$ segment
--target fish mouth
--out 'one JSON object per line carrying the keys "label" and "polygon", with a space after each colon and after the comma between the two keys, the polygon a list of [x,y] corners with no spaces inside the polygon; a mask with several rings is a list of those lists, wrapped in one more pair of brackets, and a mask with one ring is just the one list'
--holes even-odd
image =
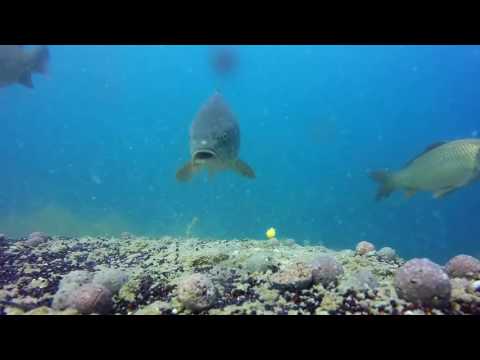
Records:
{"label": "fish mouth", "polygon": [[216,157],[216,153],[212,150],[208,149],[203,149],[201,150],[195,151],[193,155],[193,161],[197,163],[202,163],[215,158]]}

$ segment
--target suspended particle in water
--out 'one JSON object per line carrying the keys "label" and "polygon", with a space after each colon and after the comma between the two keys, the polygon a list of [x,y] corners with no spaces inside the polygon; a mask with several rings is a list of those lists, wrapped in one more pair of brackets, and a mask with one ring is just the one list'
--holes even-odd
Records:
{"label": "suspended particle in water", "polygon": [[91,177],[91,181],[96,184],[98,185],[102,184],[102,180],[101,179],[98,175],[94,174],[92,174]]}

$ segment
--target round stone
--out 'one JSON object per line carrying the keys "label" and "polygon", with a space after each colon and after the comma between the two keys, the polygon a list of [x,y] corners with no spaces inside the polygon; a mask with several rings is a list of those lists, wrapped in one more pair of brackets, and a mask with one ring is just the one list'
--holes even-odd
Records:
{"label": "round stone", "polygon": [[212,306],[215,302],[217,298],[217,292],[213,283],[209,277],[203,274],[196,273],[188,276],[182,279],[178,285],[177,290],[177,296],[179,301],[188,309],[195,311],[199,311],[204,310]]}
{"label": "round stone", "polygon": [[451,283],[448,275],[444,272],[440,266],[427,259],[412,259],[399,268],[394,279],[394,286],[399,297],[410,302],[430,306],[442,306],[447,303],[451,296]]}
{"label": "round stone", "polygon": [[300,262],[289,266],[286,268],[272,275],[271,280],[273,287],[284,290],[300,290],[305,289],[311,286],[313,281],[313,269],[310,265]]}

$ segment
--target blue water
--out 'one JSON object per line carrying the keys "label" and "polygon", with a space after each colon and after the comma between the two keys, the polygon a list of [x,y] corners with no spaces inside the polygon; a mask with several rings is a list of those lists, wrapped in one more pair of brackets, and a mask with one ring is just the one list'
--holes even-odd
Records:
{"label": "blue water", "polygon": [[[440,140],[470,137],[480,130],[480,103],[477,96],[480,79],[480,46],[238,46],[239,66],[235,73],[223,80],[213,72],[208,62],[208,48],[201,46],[52,46],[49,77],[36,75],[34,91],[18,85],[0,89],[0,162],[0,231],[12,236],[22,236],[35,230],[64,235],[95,234],[117,234],[126,231],[141,235],[183,235],[194,218],[198,219],[191,231],[194,236],[220,238],[264,238],[265,229],[275,225],[279,238],[293,238],[300,243],[321,244],[336,249],[353,248],[359,240],[369,240],[378,247],[391,246],[406,258],[427,257],[441,262],[458,253],[480,256],[478,217],[480,209],[480,185],[473,185],[450,195],[441,201],[432,199],[431,194],[421,193],[408,200],[399,192],[381,203],[374,202],[377,185],[366,176],[369,170],[380,168],[398,168],[430,144]],[[255,169],[258,179],[251,181],[231,173],[220,173],[210,182],[205,173],[186,184],[175,182],[175,172],[188,158],[188,128],[197,110],[218,87],[239,120],[242,133],[241,157]]]}

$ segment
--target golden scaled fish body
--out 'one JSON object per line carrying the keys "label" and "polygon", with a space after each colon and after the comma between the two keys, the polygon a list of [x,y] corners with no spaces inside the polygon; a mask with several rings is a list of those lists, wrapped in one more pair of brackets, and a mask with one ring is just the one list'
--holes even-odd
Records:
{"label": "golden scaled fish body", "polygon": [[420,191],[432,192],[434,198],[439,198],[458,189],[466,186],[479,178],[480,172],[480,139],[462,139],[449,142],[443,142],[434,144],[430,146],[421,154],[412,160],[402,169],[395,172],[379,171],[375,171],[370,174],[371,178],[381,184],[377,194],[377,201],[387,197],[395,190],[404,190],[408,198]]}

